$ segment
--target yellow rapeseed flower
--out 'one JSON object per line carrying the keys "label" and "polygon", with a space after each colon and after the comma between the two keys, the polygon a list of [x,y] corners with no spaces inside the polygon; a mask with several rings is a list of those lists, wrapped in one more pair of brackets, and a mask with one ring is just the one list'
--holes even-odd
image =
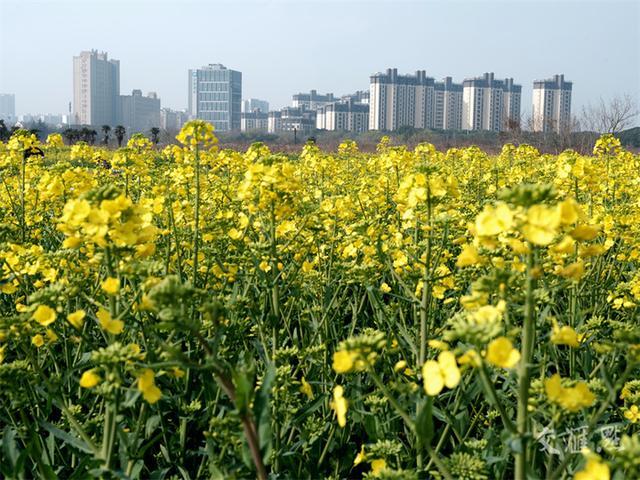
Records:
{"label": "yellow rapeseed flower", "polygon": [[564,225],[570,225],[575,223],[581,218],[583,214],[579,206],[573,198],[568,198],[558,204],[558,208],[560,217],[560,222]]}
{"label": "yellow rapeseed flower", "polygon": [[522,232],[525,239],[534,244],[543,246],[548,245],[554,240],[561,221],[559,209],[548,207],[544,205],[532,205],[527,212],[527,222],[522,228]]}
{"label": "yellow rapeseed flower", "polygon": [[407,367],[407,362],[404,360],[399,360],[394,366],[394,371],[397,372],[403,370]]}
{"label": "yellow rapeseed flower", "polygon": [[69,236],[64,240],[62,244],[62,248],[76,249],[77,248],[82,244],[82,239],[78,237],[74,236]]}
{"label": "yellow rapeseed flower", "polygon": [[575,348],[579,347],[580,343],[583,339],[583,335],[578,334],[572,327],[568,326],[564,326],[560,327],[557,324],[553,326],[553,330],[551,336],[551,340],[553,344],[560,345],[566,345]]}
{"label": "yellow rapeseed flower", "polygon": [[583,408],[591,406],[595,400],[595,395],[589,389],[586,383],[582,382],[578,382],[576,386],[567,388],[562,386],[560,374],[555,374],[544,381],[545,391],[549,400],[560,405],[564,409],[570,412],[576,412]]}
{"label": "yellow rapeseed flower", "polygon": [[431,396],[437,395],[442,391],[444,387],[453,388],[458,385],[460,378],[460,371],[457,365],[455,355],[449,351],[444,351],[439,354],[437,361],[433,360],[426,361],[422,369],[423,379],[425,392]]}
{"label": "yellow rapeseed flower", "polygon": [[495,236],[508,231],[513,227],[513,213],[505,203],[499,203],[494,207],[487,205],[476,219],[475,226],[476,234],[480,236]]}
{"label": "yellow rapeseed flower", "polygon": [[519,351],[513,347],[512,343],[507,337],[499,337],[492,341],[488,346],[486,356],[488,362],[493,365],[507,369],[512,368],[519,362],[521,356]]}
{"label": "yellow rapeseed flower", "polygon": [[161,398],[162,394],[159,388],[155,384],[154,378],[155,376],[153,370],[146,368],[148,369],[144,369],[138,377],[138,390],[142,393],[143,397],[148,403],[152,404],[157,402]]}
{"label": "yellow rapeseed flower", "polygon": [[108,277],[102,282],[101,287],[103,291],[110,295],[115,295],[119,292],[120,288],[120,283],[119,279],[112,277]]}
{"label": "yellow rapeseed flower", "polygon": [[636,405],[632,405],[631,407],[624,412],[624,417],[628,419],[631,423],[637,423],[640,419],[640,408]]}
{"label": "yellow rapeseed flower", "polygon": [[96,373],[95,369],[91,369],[84,372],[81,377],[80,382],[80,386],[84,388],[92,388],[96,386],[101,380],[100,376]]}
{"label": "yellow rapeseed flower", "polygon": [[564,237],[560,241],[549,248],[553,253],[564,254],[570,254],[574,253],[575,249],[575,241],[568,235]]}
{"label": "yellow rapeseed flower", "polygon": [[352,466],[356,466],[366,460],[365,448],[363,444],[360,450],[356,457],[355,458]]}
{"label": "yellow rapeseed flower", "polygon": [[583,224],[575,227],[570,233],[571,237],[579,241],[590,241],[594,239],[598,236],[600,230],[599,226],[595,225],[591,225]]}
{"label": "yellow rapeseed flower", "polygon": [[482,259],[477,250],[472,244],[467,244],[462,247],[462,250],[458,257],[456,262],[456,266],[461,267],[475,265],[481,262]]}
{"label": "yellow rapeseed flower", "polygon": [[301,380],[300,392],[307,396],[308,399],[310,400],[314,399],[313,390],[311,386],[306,380],[303,376]]}
{"label": "yellow rapeseed flower", "polygon": [[81,309],[67,315],[67,319],[70,324],[76,329],[81,330],[83,326],[86,313],[84,310]]}
{"label": "yellow rapeseed flower", "polygon": [[344,397],[344,391],[343,387],[338,385],[339,386],[334,387],[333,394],[333,400],[330,404],[330,406],[335,412],[337,417],[338,423],[340,427],[344,427],[346,424],[346,415],[348,407],[348,401]]}
{"label": "yellow rapeseed flower", "polygon": [[263,260],[259,265],[259,269],[265,272],[269,272],[271,269],[272,268],[270,264],[265,260]]}
{"label": "yellow rapeseed flower", "polygon": [[386,461],[383,459],[375,459],[371,461],[371,475],[375,476],[379,474],[382,470],[386,469]]}
{"label": "yellow rapeseed flower", "polygon": [[100,308],[96,315],[99,321],[101,328],[106,331],[112,334],[116,335],[121,334],[124,328],[124,323],[120,320],[114,320],[108,311]]}
{"label": "yellow rapeseed flower", "polygon": [[584,275],[584,264],[581,260],[563,267],[558,267],[556,271],[557,274],[565,278],[578,282]]}
{"label": "yellow rapeseed flower", "polygon": [[33,337],[32,338],[31,343],[38,348],[40,348],[43,344],[44,346],[44,339],[42,335],[41,334],[37,334]]}
{"label": "yellow rapeseed flower", "polygon": [[573,480],[610,480],[610,470],[607,464],[603,462],[597,458],[590,458],[587,462],[584,468],[576,473]]}
{"label": "yellow rapeseed flower", "polygon": [[341,374],[350,372],[354,368],[355,358],[356,357],[353,353],[346,350],[341,350],[335,352],[333,356],[333,368],[335,372]]}
{"label": "yellow rapeseed flower", "polygon": [[57,315],[55,310],[50,307],[42,304],[37,307],[32,316],[33,319],[43,326],[48,326],[56,320]]}

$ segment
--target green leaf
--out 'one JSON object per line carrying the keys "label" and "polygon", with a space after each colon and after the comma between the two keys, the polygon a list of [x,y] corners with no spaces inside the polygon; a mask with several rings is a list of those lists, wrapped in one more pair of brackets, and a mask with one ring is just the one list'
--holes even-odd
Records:
{"label": "green leaf", "polygon": [[17,448],[15,440],[16,430],[7,426],[6,426],[3,432],[3,446],[4,458],[10,461],[11,469],[14,470],[17,462],[18,456]]}
{"label": "green leaf", "polygon": [[270,397],[272,385],[275,379],[276,371],[274,364],[270,364],[267,368],[260,387],[256,393],[253,410],[258,436],[261,453],[264,463],[268,464],[272,448],[271,415]]}
{"label": "green leaf", "polygon": [[252,398],[254,381],[253,369],[246,368],[244,365],[239,365],[233,372],[232,376],[235,389],[235,405],[240,415],[246,415],[249,411],[249,407]]}
{"label": "green leaf", "polygon": [[323,395],[319,394],[315,399],[299,409],[296,413],[294,417],[291,422],[293,424],[300,424],[303,420],[323,406],[326,402],[327,395]]}
{"label": "green leaf", "polygon": [[418,407],[416,419],[416,432],[418,439],[422,446],[425,446],[430,444],[434,434],[433,415],[433,399],[429,395],[427,398],[421,401]]}
{"label": "green leaf", "polygon": [[83,440],[68,433],[43,420],[39,421],[40,426],[47,430],[56,437],[61,440],[65,443],[86,453],[94,453],[91,449]]}
{"label": "green leaf", "polygon": [[147,438],[151,437],[152,434],[157,428],[160,423],[160,415],[151,415],[147,420],[145,424],[145,437]]}

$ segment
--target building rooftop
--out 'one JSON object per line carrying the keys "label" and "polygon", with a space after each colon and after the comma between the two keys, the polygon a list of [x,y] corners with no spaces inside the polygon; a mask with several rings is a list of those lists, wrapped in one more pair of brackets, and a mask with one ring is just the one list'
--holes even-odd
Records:
{"label": "building rooftop", "polygon": [[371,83],[389,83],[415,85],[433,85],[435,81],[433,77],[427,77],[425,69],[416,71],[414,75],[409,74],[405,75],[398,75],[397,68],[390,68],[384,73],[380,72],[376,73],[370,77]]}
{"label": "building rooftop", "polygon": [[552,78],[543,80],[535,80],[533,83],[533,89],[559,89],[572,90],[572,82],[564,80],[564,74],[555,74]]}

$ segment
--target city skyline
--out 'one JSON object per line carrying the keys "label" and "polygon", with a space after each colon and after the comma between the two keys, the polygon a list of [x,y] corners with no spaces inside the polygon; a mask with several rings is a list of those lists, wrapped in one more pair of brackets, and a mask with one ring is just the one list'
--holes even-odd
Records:
{"label": "city skyline", "polygon": [[[390,66],[407,73],[423,68],[431,78],[453,77],[457,83],[489,71],[499,78],[512,77],[523,86],[522,115],[531,114],[532,82],[562,72],[575,83],[573,112],[579,113],[583,105],[626,93],[640,98],[640,35],[637,21],[640,5],[630,2],[588,2],[579,6],[576,2],[551,3],[546,1],[526,3],[465,2],[465,15],[458,14],[460,4],[396,2],[391,19],[385,14],[393,4],[382,2],[249,2],[263,25],[301,28],[308,25],[307,49],[298,47],[276,28],[244,28],[234,28],[234,21],[241,18],[242,4],[186,2],[181,7],[194,21],[178,35],[154,35],[159,31],[178,26],[171,22],[176,5],[139,1],[127,6],[127,15],[119,14],[119,2],[95,2],[91,11],[92,22],[74,0],[33,3],[37,13],[29,12],[29,39],[18,28],[25,13],[24,2],[5,0],[0,6],[0,92],[16,94],[16,113],[65,113],[72,97],[71,84],[72,72],[67,60],[81,50],[98,49],[121,61],[121,90],[126,93],[138,88],[159,93],[164,106],[178,110],[187,108],[184,74],[190,68],[219,62],[243,73],[243,98],[260,98],[269,101],[274,109],[290,104],[291,94],[314,89],[339,95],[367,88],[369,76]],[[46,89],[40,80],[23,75],[35,61],[48,72]],[[327,19],[334,23],[335,38],[321,39],[312,30]],[[207,40],[206,18],[217,17],[215,37],[228,40]],[[61,18],[80,26],[71,30],[58,27]],[[15,38],[23,38],[20,56],[12,53]],[[525,15],[530,21],[516,25],[507,18]],[[390,28],[398,31],[393,37],[378,34]],[[588,27],[597,28],[598,40],[588,35]],[[41,54],[45,37],[59,40],[46,43],[46,56]],[[430,38],[441,38],[445,47],[437,46]],[[506,13],[499,20],[492,17],[498,10]],[[139,41],[145,31],[153,41]],[[536,36],[528,35],[537,27]]]}

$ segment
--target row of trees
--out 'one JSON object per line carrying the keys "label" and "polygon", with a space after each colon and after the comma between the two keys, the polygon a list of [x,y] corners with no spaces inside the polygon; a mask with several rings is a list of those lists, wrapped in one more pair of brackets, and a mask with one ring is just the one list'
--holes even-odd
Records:
{"label": "row of trees", "polygon": [[[86,126],[79,128],[68,128],[60,132],[68,144],[73,144],[79,141],[85,142],[91,145],[95,144],[98,138],[98,131]],[[108,146],[110,142],[112,133],[116,140],[120,148],[126,136],[126,130],[124,126],[119,125],[112,129],[110,125],[103,125],[100,129],[102,133],[101,144]],[[15,125],[8,127],[3,119],[0,119],[0,141],[4,142],[8,141],[13,133],[21,127]],[[40,137],[45,136],[49,133],[56,131],[48,129],[44,123],[38,122],[25,129]],[[154,144],[158,144],[160,140],[160,128],[154,127],[149,130],[151,140]]]}
{"label": "row of trees", "polygon": [[[83,141],[91,145],[95,144],[98,137],[98,132],[94,129],[85,126],[81,128],[68,128],[61,133],[70,145],[79,141]],[[126,130],[124,126],[119,125],[112,129],[110,125],[103,125],[101,128],[102,135],[101,144],[108,147],[111,137],[112,132],[120,148],[126,135]],[[160,129],[156,127],[150,128],[151,139],[154,144],[158,144],[159,140]]]}

